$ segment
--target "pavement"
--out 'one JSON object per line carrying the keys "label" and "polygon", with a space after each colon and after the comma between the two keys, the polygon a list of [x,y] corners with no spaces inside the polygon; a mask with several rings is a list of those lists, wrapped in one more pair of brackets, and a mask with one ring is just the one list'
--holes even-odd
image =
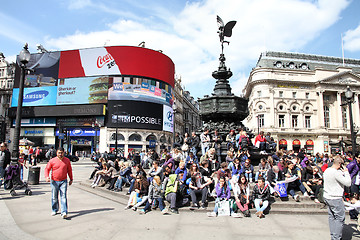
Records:
{"label": "pavement", "polygon": [[[141,215],[131,210],[124,210],[125,198],[97,189],[93,189],[85,184],[93,168],[91,160],[85,159],[73,164],[74,184],[68,188],[69,216],[65,221],[59,215],[51,217],[51,192],[50,185],[44,181],[44,173],[45,163],[40,164],[41,169],[40,184],[30,186],[33,192],[31,197],[18,190],[19,196],[12,197],[7,190],[0,189],[0,239],[110,239],[194,239],[262,239],[329,239],[328,216],[322,215],[274,214],[270,213],[263,219],[258,219],[254,215],[250,218],[242,218],[238,219],[227,217],[208,218],[205,211],[199,211],[191,212],[180,209],[180,215],[162,215],[159,210],[153,211],[145,215]],[[347,215],[343,239],[360,239],[360,233],[355,230],[357,222],[350,222]],[[27,179],[27,171],[25,171],[25,179]]]}

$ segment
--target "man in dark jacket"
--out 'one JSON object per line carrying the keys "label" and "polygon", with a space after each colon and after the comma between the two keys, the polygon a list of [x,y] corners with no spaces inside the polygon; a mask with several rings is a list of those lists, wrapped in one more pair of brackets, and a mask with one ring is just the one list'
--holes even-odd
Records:
{"label": "man in dark jacket", "polygon": [[259,177],[258,182],[254,187],[253,192],[253,194],[254,204],[257,212],[256,213],[257,217],[262,218],[264,217],[263,211],[268,207],[269,203],[268,198],[269,200],[270,194],[270,189],[268,185],[266,183],[265,185],[265,180],[263,177]]}
{"label": "man in dark jacket", "polygon": [[275,195],[276,193],[274,189],[277,183],[277,182],[282,181],[285,179],[283,172],[280,170],[278,166],[274,166],[268,171],[267,175],[267,179],[269,183],[271,188],[270,189]]}
{"label": "man in dark jacket", "polygon": [[359,174],[360,168],[360,156],[356,157],[355,158],[355,159],[348,164],[347,167],[352,181],[351,182],[351,189],[350,189],[352,193],[360,194],[359,193],[359,187],[360,183],[359,179],[357,182],[357,175]]}
{"label": "man in dark jacket", "polygon": [[177,132],[176,131],[175,140],[175,141],[173,145],[173,148],[181,148],[181,146],[182,146],[184,142],[184,138]]}
{"label": "man in dark jacket", "polygon": [[192,132],[191,141],[190,151],[193,152],[194,156],[197,156],[198,148],[199,148],[200,140],[199,136],[197,136],[195,132]]}
{"label": "man in dark jacket", "polygon": [[5,172],[6,167],[10,164],[11,158],[10,153],[7,149],[7,144],[4,142],[2,142],[0,146],[0,187],[3,183],[3,180]]}

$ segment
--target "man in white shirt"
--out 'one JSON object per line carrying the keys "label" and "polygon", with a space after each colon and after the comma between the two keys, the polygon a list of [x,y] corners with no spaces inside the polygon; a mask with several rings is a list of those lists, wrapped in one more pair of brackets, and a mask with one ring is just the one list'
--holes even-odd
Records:
{"label": "man in white shirt", "polygon": [[344,186],[350,187],[351,183],[350,175],[347,168],[342,166],[344,162],[340,156],[336,156],[331,167],[327,168],[323,175],[324,181],[324,200],[328,207],[329,224],[331,239],[342,239],[342,234],[343,226],[345,219],[345,209],[344,204],[342,199],[344,192]]}

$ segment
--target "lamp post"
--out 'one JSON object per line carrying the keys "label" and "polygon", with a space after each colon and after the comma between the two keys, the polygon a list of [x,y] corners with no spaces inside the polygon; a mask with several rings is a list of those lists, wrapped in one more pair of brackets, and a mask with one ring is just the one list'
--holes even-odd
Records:
{"label": "lamp post", "polygon": [[175,131],[176,123],[176,116],[175,118],[177,111],[177,106],[175,102],[175,100],[172,106],[173,112],[173,149],[174,147],[175,141],[176,129]]}
{"label": "lamp post", "polygon": [[12,159],[13,162],[17,162],[17,160],[19,157],[19,148],[20,132],[21,126],[22,110],[23,98],[24,90],[24,86],[26,71],[26,65],[29,61],[31,56],[30,52],[28,50],[28,45],[27,42],[19,54],[18,59],[20,63],[21,73],[19,87],[18,102],[16,115],[15,126],[13,142]]}
{"label": "lamp post", "polygon": [[119,157],[118,156],[118,116],[119,110],[118,112],[118,107],[122,105],[117,104],[116,106],[115,104],[116,110],[116,128],[115,143],[115,158]]}
{"label": "lamp post", "polygon": [[350,128],[351,136],[352,150],[352,154],[355,155],[357,151],[356,146],[356,137],[354,129],[353,119],[352,110],[353,97],[353,93],[350,88],[348,85],[347,90],[345,93],[345,95],[349,109]]}
{"label": "lamp post", "polygon": [[97,141],[98,143],[97,139],[98,137],[97,132],[99,128],[100,130],[101,125],[96,119],[94,123],[92,123],[92,126],[95,131],[95,139],[94,144],[95,152],[97,152]]}

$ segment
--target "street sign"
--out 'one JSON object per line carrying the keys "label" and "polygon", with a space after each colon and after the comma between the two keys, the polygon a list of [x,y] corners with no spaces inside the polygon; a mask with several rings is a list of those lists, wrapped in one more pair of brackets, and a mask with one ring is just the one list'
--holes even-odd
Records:
{"label": "street sign", "polygon": [[64,135],[66,134],[62,133],[59,133],[59,139],[64,139]]}
{"label": "street sign", "polygon": [[149,140],[149,148],[155,148],[156,146],[156,141],[154,140]]}

